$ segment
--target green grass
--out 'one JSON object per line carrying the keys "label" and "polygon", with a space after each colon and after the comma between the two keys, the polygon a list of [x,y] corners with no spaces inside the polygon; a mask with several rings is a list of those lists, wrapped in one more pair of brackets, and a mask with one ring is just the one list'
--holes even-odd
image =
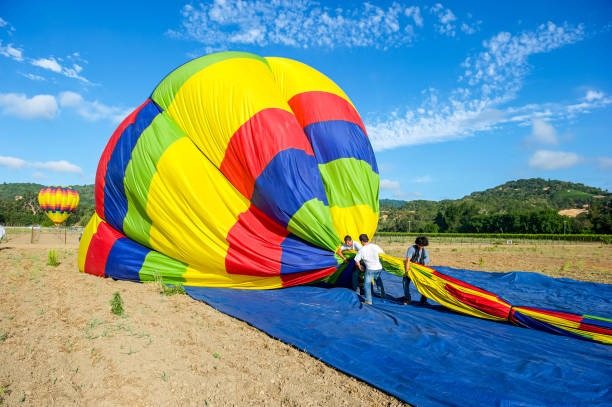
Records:
{"label": "green grass", "polygon": [[154,271],[154,282],[158,285],[160,289],[160,293],[166,296],[171,296],[176,294],[180,294],[185,295],[186,293],[184,288],[181,284],[169,285],[165,284],[162,277],[158,271]]}
{"label": "green grass", "polygon": [[113,297],[110,301],[111,309],[112,313],[116,315],[121,316],[124,314],[123,303],[123,301],[118,291],[117,291],[113,294]]}
{"label": "green grass", "polygon": [[0,404],[1,406],[4,402],[4,396],[10,394],[10,391],[8,387],[0,387]]}
{"label": "green grass", "polygon": [[51,249],[50,251],[49,249],[48,256],[47,265],[55,267],[57,267],[60,263],[59,264],[57,253],[55,249]]}

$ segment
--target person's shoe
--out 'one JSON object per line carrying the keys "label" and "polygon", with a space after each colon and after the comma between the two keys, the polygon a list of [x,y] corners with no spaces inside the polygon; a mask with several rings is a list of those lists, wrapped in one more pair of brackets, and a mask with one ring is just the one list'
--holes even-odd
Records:
{"label": "person's shoe", "polygon": [[420,305],[428,305],[427,298],[425,296],[421,296],[420,301]]}
{"label": "person's shoe", "polygon": [[407,296],[405,296],[404,300],[403,305],[408,305],[411,301],[411,296],[409,295]]}
{"label": "person's shoe", "polygon": [[361,303],[367,305],[372,305],[372,302],[368,302],[364,301],[364,302]]}

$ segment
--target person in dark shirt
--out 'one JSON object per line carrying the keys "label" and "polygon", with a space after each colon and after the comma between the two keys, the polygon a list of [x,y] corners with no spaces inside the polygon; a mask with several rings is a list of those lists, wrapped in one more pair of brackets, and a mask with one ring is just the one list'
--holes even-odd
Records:
{"label": "person in dark shirt", "polygon": [[[411,262],[425,265],[430,263],[428,251],[425,247],[429,244],[426,236],[420,236],[416,238],[414,245],[409,247],[406,253],[405,264],[405,271],[403,279],[404,297],[404,306],[411,302],[411,297],[409,291],[410,282],[411,282],[408,272]],[[420,300],[420,304],[423,305],[427,304],[427,299],[425,296],[421,296]]]}

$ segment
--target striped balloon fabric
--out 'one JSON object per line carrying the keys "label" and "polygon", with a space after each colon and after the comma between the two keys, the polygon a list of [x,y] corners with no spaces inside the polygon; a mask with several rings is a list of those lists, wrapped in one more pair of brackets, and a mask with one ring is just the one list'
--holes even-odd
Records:
{"label": "striped balloon fabric", "polygon": [[56,226],[64,222],[78,206],[79,200],[79,193],[71,187],[59,186],[50,186],[44,188],[39,192],[38,197],[39,205]]}
{"label": "striped balloon fabric", "polygon": [[[587,315],[581,315],[529,307],[513,306],[495,294],[469,284],[441,273],[427,266],[411,263],[409,274],[419,293],[431,299],[452,310],[476,317],[499,321],[509,321],[520,326],[537,329],[568,336],[612,345],[612,319],[598,317]],[[382,254],[381,259],[386,270],[399,276],[403,275],[404,264],[402,259]]]}
{"label": "striped balloon fabric", "polygon": [[360,116],[346,94],[326,76],[303,63],[281,58],[266,58],[243,52],[222,52],[195,59],[178,68],[163,79],[149,98],[123,121],[111,137],[99,162],[95,185],[96,212],[82,236],[79,252],[79,269],[88,273],[136,281],[149,281],[157,273],[168,283],[181,283],[185,285],[269,289],[306,283],[333,273],[339,264],[335,251],[345,235],[373,234],[377,226],[379,211],[379,176],[375,157]]}

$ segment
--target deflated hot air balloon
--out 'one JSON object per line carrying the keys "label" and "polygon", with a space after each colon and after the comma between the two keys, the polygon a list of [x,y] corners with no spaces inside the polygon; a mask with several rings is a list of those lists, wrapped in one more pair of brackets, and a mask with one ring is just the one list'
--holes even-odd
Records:
{"label": "deflated hot air balloon", "polygon": [[240,52],[222,52],[195,59],[178,68],[161,81],[150,97],[123,121],[108,142],[98,166],[95,185],[96,211],[82,237],[79,252],[79,269],[88,273],[138,281],[148,281],[158,272],[166,283],[240,288],[277,288],[306,283],[334,274],[341,267],[334,253],[345,235],[373,234],[376,229],[379,211],[379,178],[376,160],[363,123],[351,101],[335,83],[311,67],[289,59],[267,58]]}
{"label": "deflated hot air balloon", "polygon": [[[135,281],[151,281],[158,276],[166,283],[199,286],[263,289],[280,288],[312,282],[335,283],[347,264],[333,254],[345,235],[373,234],[377,230],[379,178],[375,157],[363,124],[351,101],[335,83],[314,69],[290,59],[265,58],[243,52],[223,52],[194,59],[166,76],[147,100],[121,123],[106,146],[98,165],[95,187],[96,211],[85,229],[79,245],[78,269],[96,275]],[[411,263],[409,274],[419,291],[446,307],[472,316],[503,321],[605,343],[612,343],[612,321],[604,318],[513,306],[496,295],[423,266]],[[404,274],[403,260],[382,254],[384,269],[399,276]]]}
{"label": "deflated hot air balloon", "polygon": [[44,187],[39,193],[38,196],[39,205],[56,226],[64,222],[77,208],[79,201],[79,195],[77,191],[71,187],[57,186]]}

